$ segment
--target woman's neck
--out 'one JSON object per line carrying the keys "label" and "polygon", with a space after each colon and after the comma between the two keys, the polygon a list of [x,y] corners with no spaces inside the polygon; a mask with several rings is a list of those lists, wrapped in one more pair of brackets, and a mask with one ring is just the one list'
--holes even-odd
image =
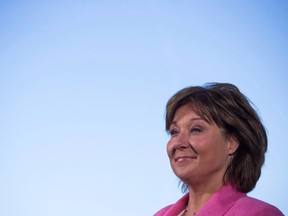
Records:
{"label": "woman's neck", "polygon": [[213,181],[212,183],[206,184],[202,184],[195,186],[189,186],[189,200],[187,206],[188,212],[196,212],[196,213],[206,204],[213,194],[217,192],[222,186],[222,184],[215,184]]}

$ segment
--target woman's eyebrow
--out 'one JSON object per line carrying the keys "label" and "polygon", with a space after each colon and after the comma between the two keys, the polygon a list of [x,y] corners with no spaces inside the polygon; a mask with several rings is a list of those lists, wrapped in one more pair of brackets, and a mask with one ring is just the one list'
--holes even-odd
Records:
{"label": "woman's eyebrow", "polygon": [[[188,121],[191,122],[199,120],[204,121],[205,121],[203,118],[199,117],[194,117],[196,118],[192,118]],[[170,126],[173,125],[177,125],[177,121],[175,120],[171,122]]]}
{"label": "woman's eyebrow", "polygon": [[191,118],[190,121],[203,120],[204,122],[204,119],[200,117],[195,117],[197,118]]}

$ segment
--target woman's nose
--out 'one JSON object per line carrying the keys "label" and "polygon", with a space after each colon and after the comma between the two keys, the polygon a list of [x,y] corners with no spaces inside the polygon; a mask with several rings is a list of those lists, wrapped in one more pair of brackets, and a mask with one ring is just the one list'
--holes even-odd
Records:
{"label": "woman's nose", "polygon": [[174,141],[174,147],[175,149],[188,148],[189,146],[189,142],[188,135],[185,133],[179,133],[175,140],[174,139],[175,143]]}

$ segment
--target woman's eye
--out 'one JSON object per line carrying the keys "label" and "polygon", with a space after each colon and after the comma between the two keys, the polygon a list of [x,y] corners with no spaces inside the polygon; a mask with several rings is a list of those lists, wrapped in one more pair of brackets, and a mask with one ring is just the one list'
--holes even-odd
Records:
{"label": "woman's eye", "polygon": [[169,134],[172,136],[177,134],[177,130],[173,129],[169,131]]}
{"label": "woman's eye", "polygon": [[202,132],[202,128],[200,127],[192,127],[190,131],[191,132],[193,133]]}

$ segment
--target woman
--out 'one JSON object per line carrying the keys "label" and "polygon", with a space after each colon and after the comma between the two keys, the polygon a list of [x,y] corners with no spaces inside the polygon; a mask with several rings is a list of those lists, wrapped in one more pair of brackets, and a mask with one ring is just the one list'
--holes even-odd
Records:
{"label": "woman", "polygon": [[168,102],[166,108],[166,129],[171,137],[167,145],[167,150],[171,166],[175,174],[182,182],[182,190],[187,193],[177,202],[158,211],[154,216],[223,216],[241,216],[245,215],[276,216],[284,215],[276,207],[264,202],[245,195],[254,188],[261,174],[261,168],[264,162],[264,155],[267,149],[267,137],[266,132],[257,114],[250,104],[248,100],[235,85],[224,83],[210,83],[203,86],[190,87],[180,90]]}

